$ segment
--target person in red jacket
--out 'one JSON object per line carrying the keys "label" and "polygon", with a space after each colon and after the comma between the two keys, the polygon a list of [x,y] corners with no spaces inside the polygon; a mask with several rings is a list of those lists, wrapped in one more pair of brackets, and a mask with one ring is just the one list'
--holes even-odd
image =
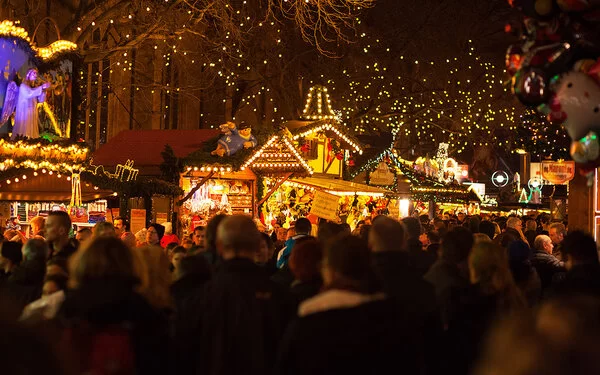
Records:
{"label": "person in red jacket", "polygon": [[161,238],[160,243],[161,247],[166,248],[167,245],[171,243],[175,243],[179,244],[179,239],[177,235],[172,233],[172,223],[168,222],[164,222],[163,225],[165,229],[164,236]]}

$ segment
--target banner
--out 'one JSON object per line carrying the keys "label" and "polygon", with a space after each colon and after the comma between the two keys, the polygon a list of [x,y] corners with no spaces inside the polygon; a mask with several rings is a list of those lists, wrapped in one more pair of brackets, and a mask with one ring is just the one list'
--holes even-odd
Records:
{"label": "banner", "polygon": [[324,219],[329,220],[336,222],[339,220],[337,215],[337,211],[339,204],[339,196],[321,191],[316,191],[313,198],[310,214],[317,216]]}
{"label": "banner", "polygon": [[573,179],[575,175],[575,161],[562,161],[558,162],[552,161],[542,161],[542,178],[546,180],[555,185],[563,184]]}

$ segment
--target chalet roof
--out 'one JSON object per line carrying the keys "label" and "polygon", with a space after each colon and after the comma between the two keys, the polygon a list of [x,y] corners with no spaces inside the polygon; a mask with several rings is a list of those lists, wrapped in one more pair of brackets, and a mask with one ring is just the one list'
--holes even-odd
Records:
{"label": "chalet roof", "polygon": [[249,168],[256,172],[269,175],[293,172],[297,174],[312,175],[313,171],[306,161],[294,146],[292,140],[287,136],[283,134],[274,135],[261,147],[250,156],[242,166],[242,169]]}
{"label": "chalet roof", "polygon": [[115,166],[119,164],[123,164],[128,160],[133,160],[136,168],[140,168],[142,174],[158,174],[158,168],[163,161],[161,154],[167,144],[171,146],[176,157],[183,158],[196,151],[207,141],[218,136],[221,132],[217,129],[197,129],[193,130],[127,130],[119,133],[105,144],[98,148],[93,154],[93,165]]}
{"label": "chalet roof", "polygon": [[456,203],[481,202],[476,193],[470,190],[466,186],[457,184],[447,184],[425,175],[414,170],[411,164],[402,160],[395,155],[389,147],[379,152],[370,149],[365,153],[371,157],[361,161],[360,165],[355,168],[352,174],[353,178],[357,176],[360,172],[369,171],[377,166],[381,160],[388,159],[396,168],[398,175],[398,183],[407,182],[410,184],[410,191],[413,198],[421,200],[431,200]]}
{"label": "chalet roof", "polygon": [[290,121],[283,124],[291,131],[294,140],[304,137],[316,132],[323,131],[329,138],[333,138],[340,142],[343,147],[354,152],[362,153],[363,151],[359,141],[354,136],[350,135],[350,131],[338,121],[334,119],[322,119],[324,120],[310,121]]}
{"label": "chalet roof", "polygon": [[[17,183],[3,184],[0,194],[0,200],[5,201],[22,201],[37,202],[41,201],[48,202],[69,202],[71,198],[71,181],[67,180],[67,176],[57,177],[59,174],[54,173],[52,175],[39,173],[38,175],[34,176],[31,171],[21,173],[29,175],[27,179],[22,179]],[[82,181],[81,186],[82,201],[87,202],[108,197],[114,193],[110,190],[94,188],[92,184]]]}
{"label": "chalet roof", "polygon": [[304,178],[295,178],[288,180],[291,182],[326,191],[333,194],[344,195],[355,195],[353,194],[364,195],[383,196],[390,193],[388,190],[364,184],[344,180],[321,177],[308,177]]}

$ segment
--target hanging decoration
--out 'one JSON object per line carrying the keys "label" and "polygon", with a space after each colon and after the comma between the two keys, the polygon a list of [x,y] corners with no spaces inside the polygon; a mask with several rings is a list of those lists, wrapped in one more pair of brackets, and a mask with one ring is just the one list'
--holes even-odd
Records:
{"label": "hanging decoration", "polygon": [[519,198],[519,203],[521,203],[525,204],[529,202],[529,199],[526,192],[525,188],[522,188]]}
{"label": "hanging decoration", "polygon": [[491,179],[493,185],[499,188],[505,187],[508,183],[509,181],[509,177],[507,172],[499,170],[494,172]]}
{"label": "hanging decoration", "polygon": [[115,172],[111,173],[104,170],[104,166],[100,165],[101,166],[90,165],[90,169],[94,175],[99,176],[103,176],[123,182],[129,182],[134,181],[138,178],[139,170],[134,168],[133,169],[134,161],[128,159],[124,165],[118,163],[115,168]]}
{"label": "hanging decoration", "polygon": [[563,124],[572,141],[570,154],[588,176],[588,185],[592,185],[595,168],[600,165],[600,158],[597,151],[600,147],[600,141],[597,135],[600,130],[600,64],[597,60],[600,56],[600,20],[598,16],[600,5],[595,1],[575,0],[571,1],[557,0],[509,0],[510,5],[520,10],[524,15],[520,42],[510,47],[506,55],[507,69],[512,75],[511,86],[512,91],[522,103],[547,116],[549,121]]}
{"label": "hanging decoration", "polygon": [[541,204],[542,195],[541,195],[544,184],[542,179],[538,177],[532,177],[528,182],[528,186],[530,190],[530,194],[528,199],[529,203],[536,204]]}

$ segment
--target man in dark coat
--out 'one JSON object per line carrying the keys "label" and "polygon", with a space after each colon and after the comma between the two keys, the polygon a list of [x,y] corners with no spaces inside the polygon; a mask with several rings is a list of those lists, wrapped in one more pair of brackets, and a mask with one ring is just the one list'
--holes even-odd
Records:
{"label": "man in dark coat", "polygon": [[251,219],[242,215],[235,215],[226,218],[220,224],[217,231],[217,249],[224,260],[212,279],[206,283],[203,293],[200,324],[197,373],[208,375],[246,374],[251,375],[262,375],[270,373],[274,364],[277,347],[288,319],[291,314],[284,293],[271,281],[264,269],[254,263],[254,254],[259,251],[261,242],[260,233]]}
{"label": "man in dark coat", "polygon": [[424,366],[431,367],[439,362],[439,350],[438,346],[442,331],[440,311],[437,305],[434,287],[421,277],[420,271],[411,266],[409,256],[405,246],[403,225],[397,221],[385,216],[380,216],[374,220],[369,235],[369,246],[371,253],[373,270],[380,283],[385,294],[411,314],[410,318],[413,323],[416,332],[420,334],[424,344],[425,361]]}
{"label": "man in dark coat", "polygon": [[414,269],[418,271],[422,277],[426,273],[435,262],[436,256],[428,252],[423,250],[423,246],[420,238],[422,231],[422,227],[420,222],[418,219],[411,217],[407,217],[401,220],[406,230],[407,236],[407,241],[406,246],[411,263]]}
{"label": "man in dark coat", "polygon": [[473,236],[471,232],[468,228],[459,226],[452,229],[443,237],[441,245],[441,256],[425,275],[424,279],[433,285],[443,318],[445,318],[449,301],[447,300],[450,290],[463,288],[469,285],[468,257],[473,245]]}
{"label": "man in dark coat", "polygon": [[534,242],[534,251],[531,263],[536,269],[540,277],[542,285],[542,290],[548,288],[551,284],[553,277],[556,273],[565,271],[565,264],[552,255],[553,246],[552,241],[547,235],[538,235]]}
{"label": "man in dark coat", "polygon": [[596,243],[591,236],[581,231],[573,231],[565,237],[563,243],[564,255],[566,259],[565,264],[567,271],[563,278],[557,281],[548,295],[555,296],[571,296],[577,294],[582,294],[596,296],[600,296],[600,265]]}

